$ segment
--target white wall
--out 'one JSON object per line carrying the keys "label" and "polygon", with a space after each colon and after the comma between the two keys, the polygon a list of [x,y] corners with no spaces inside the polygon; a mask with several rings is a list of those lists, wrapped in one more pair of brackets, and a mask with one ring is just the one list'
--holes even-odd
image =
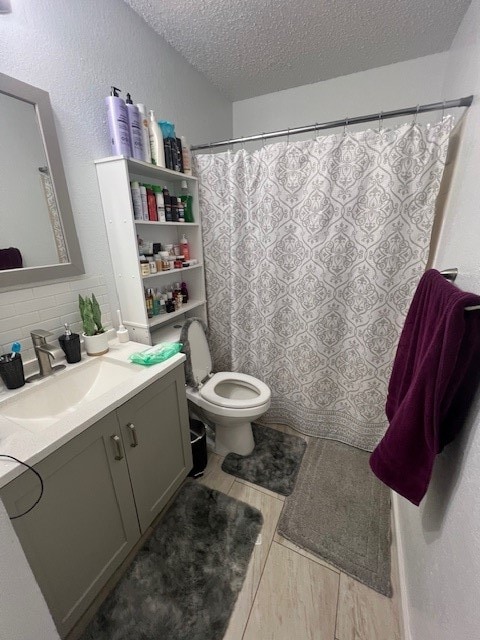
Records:
{"label": "white wall", "polygon": [[[118,306],[93,159],[111,155],[103,101],[112,84],[130,92],[135,100],[155,109],[156,116],[174,121],[180,134],[184,134],[191,143],[230,136],[232,131],[231,102],[226,99],[150,28],[121,0],[43,0],[39,1],[13,0],[13,13],[0,16],[0,71],[45,90],[50,93],[76,225],[86,269],[85,277],[0,293],[0,351],[7,350],[13,340],[21,339],[27,361],[31,356],[29,331],[36,324],[59,335],[64,321],[74,322],[73,328],[79,330],[78,293],[95,292],[108,319],[110,310]],[[48,613],[0,503],[0,640],[53,640],[56,636]]]}
{"label": "white wall", "polygon": [[[478,640],[480,633],[480,497],[480,394],[478,394],[470,419],[460,436],[437,459],[429,491],[419,509],[399,498],[401,544],[404,556],[411,638],[415,640]],[[449,96],[473,94],[477,96],[464,121],[463,140],[455,167],[452,186],[447,206],[447,215],[435,264],[438,268],[459,267],[458,286],[480,294],[480,183],[479,179],[480,147],[480,0],[473,0],[454,41],[447,62],[444,93]]]}
{"label": "white wall", "polygon": [[66,0],[42,0],[38,2],[14,0],[12,14],[0,16],[0,71],[48,91],[51,98],[74,216],[86,269],[83,285],[77,278],[49,288],[31,288],[0,294],[0,351],[6,350],[13,339],[21,339],[26,359],[31,358],[29,330],[37,325],[61,334],[64,321],[78,320],[77,293],[94,291],[101,303],[108,323],[110,310],[118,307],[93,159],[111,155],[104,103],[112,84],[130,92],[135,100],[155,109],[157,117],[175,121],[178,131],[192,143],[231,135],[232,123],[231,102],[225,98],[121,0],[84,0],[77,2]]}
{"label": "white wall", "polygon": [[[344,76],[240,101],[233,102],[233,128],[235,137],[277,130],[372,113],[441,100],[452,97],[451,95],[443,96],[443,79],[447,53],[441,53]],[[396,121],[388,119],[384,126],[391,126]],[[253,142],[246,148],[253,148]]]}

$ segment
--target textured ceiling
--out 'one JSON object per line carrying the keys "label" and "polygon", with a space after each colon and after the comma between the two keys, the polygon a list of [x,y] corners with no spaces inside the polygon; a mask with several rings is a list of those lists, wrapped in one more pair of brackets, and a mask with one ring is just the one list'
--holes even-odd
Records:
{"label": "textured ceiling", "polygon": [[203,73],[231,99],[238,100],[447,50],[471,0],[151,0],[124,0],[194,66]]}

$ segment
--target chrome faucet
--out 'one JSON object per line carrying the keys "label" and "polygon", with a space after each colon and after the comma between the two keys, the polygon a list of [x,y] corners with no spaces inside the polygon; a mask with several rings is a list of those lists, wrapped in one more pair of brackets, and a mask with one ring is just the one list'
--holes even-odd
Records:
{"label": "chrome faucet", "polygon": [[55,359],[55,354],[59,349],[54,345],[47,343],[46,339],[54,334],[42,329],[35,329],[31,331],[31,337],[39,367],[39,373],[29,377],[27,382],[47,377],[60,370],[65,368],[65,365],[60,365],[52,366],[51,360]]}

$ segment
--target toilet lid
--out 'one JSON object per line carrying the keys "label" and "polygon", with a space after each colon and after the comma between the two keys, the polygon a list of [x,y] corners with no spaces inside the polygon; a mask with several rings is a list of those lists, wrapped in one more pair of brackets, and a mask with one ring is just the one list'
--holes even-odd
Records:
{"label": "toilet lid", "polygon": [[203,382],[207,376],[211,374],[212,370],[212,362],[208,344],[201,322],[194,320],[188,328],[188,339],[190,346],[190,360],[194,379],[199,384]]}
{"label": "toilet lid", "polygon": [[245,409],[257,407],[262,405],[270,400],[271,394],[269,387],[266,384],[254,377],[246,374],[231,372],[220,372],[211,377],[200,389],[200,395],[206,400],[216,405],[227,408]]}

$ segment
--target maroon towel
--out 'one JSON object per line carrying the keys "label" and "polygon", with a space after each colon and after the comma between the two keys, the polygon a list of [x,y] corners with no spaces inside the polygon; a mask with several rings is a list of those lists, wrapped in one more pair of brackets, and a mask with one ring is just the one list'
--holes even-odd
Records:
{"label": "maroon towel", "polygon": [[14,269],[18,268],[22,268],[23,265],[22,256],[18,248],[9,247],[11,248],[0,249],[0,270]]}
{"label": "maroon towel", "polygon": [[479,380],[480,368],[480,310],[465,311],[465,306],[480,305],[480,297],[460,290],[448,281],[437,271],[431,269],[424,274],[419,284],[408,313],[398,346],[389,385],[386,409],[389,426],[384,436],[370,457],[370,466],[379,479],[416,505],[420,503],[428,487],[435,457],[455,436],[462,426]]}

